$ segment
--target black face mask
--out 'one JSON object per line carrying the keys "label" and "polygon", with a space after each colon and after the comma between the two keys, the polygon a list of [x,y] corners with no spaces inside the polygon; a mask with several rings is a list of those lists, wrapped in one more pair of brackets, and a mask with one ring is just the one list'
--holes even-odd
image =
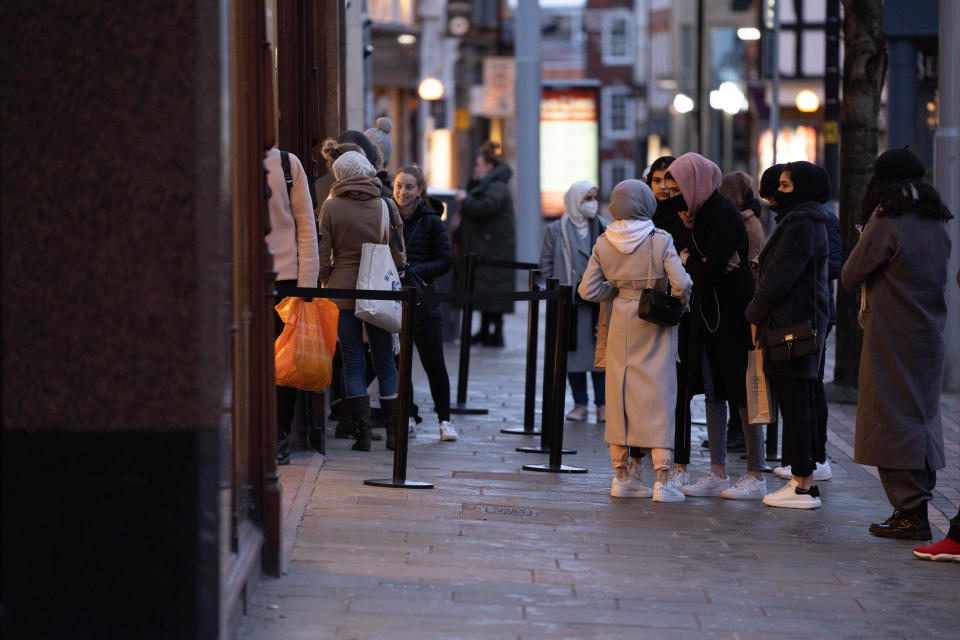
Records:
{"label": "black face mask", "polygon": [[778,189],[773,196],[777,203],[776,208],[770,207],[776,212],[781,214],[787,212],[797,204],[798,198],[798,193],[796,190],[789,192],[784,192]]}
{"label": "black face mask", "polygon": [[660,203],[664,211],[675,214],[678,214],[682,211],[688,211],[688,206],[681,193],[665,200]]}

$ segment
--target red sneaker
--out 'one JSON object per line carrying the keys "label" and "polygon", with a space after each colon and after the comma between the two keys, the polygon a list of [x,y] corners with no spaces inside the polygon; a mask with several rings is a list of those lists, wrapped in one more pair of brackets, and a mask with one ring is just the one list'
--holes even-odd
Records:
{"label": "red sneaker", "polygon": [[936,561],[953,561],[960,562],[960,542],[946,538],[936,543],[931,545],[916,547],[913,551],[914,556],[921,559]]}

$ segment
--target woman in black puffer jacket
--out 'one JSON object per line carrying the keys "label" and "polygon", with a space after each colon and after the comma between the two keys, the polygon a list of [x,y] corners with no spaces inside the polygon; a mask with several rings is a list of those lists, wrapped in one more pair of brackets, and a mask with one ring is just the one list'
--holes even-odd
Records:
{"label": "woman in black puffer jacket", "polygon": [[[415,166],[405,166],[396,174],[393,185],[393,197],[404,221],[403,227],[407,261],[405,285],[433,291],[433,281],[451,269],[452,257],[446,227],[442,219],[442,204],[426,196],[426,182],[422,170]],[[431,393],[438,416],[441,440],[457,440],[457,433],[450,421],[450,383],[444,360],[441,332],[442,316],[437,303],[421,303],[415,314],[414,341],[429,382]]]}

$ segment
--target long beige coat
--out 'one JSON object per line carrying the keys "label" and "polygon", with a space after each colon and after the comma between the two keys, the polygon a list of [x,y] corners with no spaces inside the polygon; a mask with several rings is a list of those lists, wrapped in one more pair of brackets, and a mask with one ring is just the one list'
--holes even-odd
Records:
{"label": "long beige coat", "polygon": [[[642,290],[651,286],[665,292],[668,279],[672,294],[687,302],[692,286],[692,281],[680,261],[669,233],[655,229],[649,220],[643,220],[646,225],[640,234],[644,239],[637,245],[618,243],[608,238],[610,230],[598,239],[578,290],[583,299],[608,303],[603,306],[609,309],[606,338],[598,337],[598,349],[605,360],[607,414],[604,440],[610,444],[672,449],[674,445],[674,416],[676,397],[677,327],[660,327],[638,317],[638,301]],[[653,245],[653,264],[652,279],[648,279],[651,241]]]}

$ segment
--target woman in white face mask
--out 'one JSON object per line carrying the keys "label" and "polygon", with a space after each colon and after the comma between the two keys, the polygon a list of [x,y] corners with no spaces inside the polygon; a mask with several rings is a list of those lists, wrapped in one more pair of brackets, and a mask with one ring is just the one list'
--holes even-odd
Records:
{"label": "woman in white face mask", "polygon": [[[598,217],[598,188],[588,181],[578,181],[571,186],[564,196],[565,211],[561,218],[546,227],[539,263],[543,278],[557,278],[561,285],[572,285],[575,291],[585,270],[596,239],[604,232],[607,223]],[[574,292],[575,309],[568,359],[568,377],[575,405],[566,417],[573,421],[587,421],[588,415],[587,371],[592,377],[596,410],[596,422],[605,422],[604,372],[594,367],[596,325],[599,317],[599,305],[584,301]]]}

